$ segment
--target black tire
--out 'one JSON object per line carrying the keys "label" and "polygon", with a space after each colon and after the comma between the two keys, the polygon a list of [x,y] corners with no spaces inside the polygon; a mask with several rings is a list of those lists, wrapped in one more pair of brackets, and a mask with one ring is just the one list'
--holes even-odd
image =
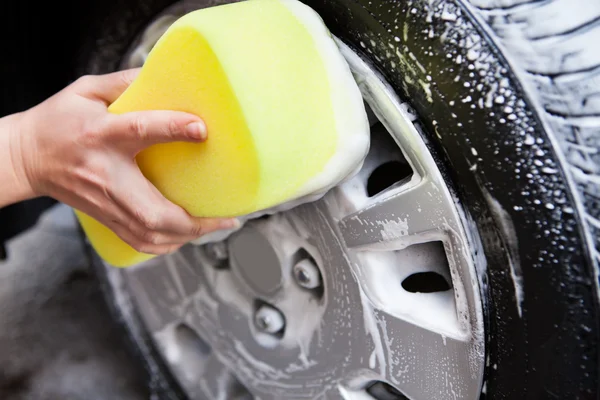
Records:
{"label": "black tire", "polygon": [[[373,62],[404,99],[408,99],[423,120],[426,139],[482,239],[481,259],[487,262],[487,269],[479,271],[485,305],[487,365],[483,397],[494,399],[598,399],[599,355],[598,253],[600,244],[600,152],[600,104],[596,98],[600,90],[600,60],[600,55],[583,59],[582,54],[592,51],[591,38],[599,36],[598,14],[588,12],[571,25],[553,23],[569,5],[569,1],[505,0],[432,0],[394,1],[308,0],[308,4],[319,12],[334,33]],[[174,0],[129,0],[121,2],[98,1],[86,36],[91,40],[82,56],[82,65],[88,74],[115,71],[124,53],[145,25]],[[155,391],[163,398],[178,398],[182,394],[160,360],[134,310],[122,304],[128,293],[119,291],[97,258],[93,258],[106,285],[108,299],[142,357]],[[513,262],[522,293],[517,293],[508,265]],[[541,36],[528,35],[543,23],[553,27]],[[570,57],[582,57],[579,69],[577,63],[565,62]],[[563,62],[544,63],[548,60],[562,56]],[[543,39],[546,34],[563,40]]]}

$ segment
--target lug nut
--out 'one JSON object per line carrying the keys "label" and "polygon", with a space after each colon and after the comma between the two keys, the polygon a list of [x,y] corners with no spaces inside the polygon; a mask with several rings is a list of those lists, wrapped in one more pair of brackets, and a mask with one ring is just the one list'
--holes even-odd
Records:
{"label": "lug nut", "polygon": [[225,261],[228,257],[227,244],[223,241],[219,242],[209,243],[205,245],[205,251],[209,257],[216,261]]}
{"label": "lug nut", "polygon": [[296,281],[301,287],[308,289],[313,289],[318,288],[321,284],[321,278],[319,270],[315,264],[309,259],[303,259],[293,266],[293,274]]}
{"label": "lug nut", "polygon": [[285,319],[283,315],[280,311],[273,307],[268,305],[263,305],[256,311],[255,315],[254,320],[256,328],[263,333],[276,334],[280,332],[284,329],[285,323]]}

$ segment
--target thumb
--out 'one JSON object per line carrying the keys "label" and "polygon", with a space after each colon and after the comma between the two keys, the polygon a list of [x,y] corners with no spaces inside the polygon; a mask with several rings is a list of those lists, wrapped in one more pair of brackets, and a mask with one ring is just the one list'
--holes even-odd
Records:
{"label": "thumb", "polygon": [[116,143],[127,147],[136,154],[145,148],[155,144],[180,141],[193,142],[201,142],[207,139],[207,131],[206,126],[200,118],[194,115],[182,112],[172,111],[141,111],[116,115],[108,114],[107,139],[112,143]]}

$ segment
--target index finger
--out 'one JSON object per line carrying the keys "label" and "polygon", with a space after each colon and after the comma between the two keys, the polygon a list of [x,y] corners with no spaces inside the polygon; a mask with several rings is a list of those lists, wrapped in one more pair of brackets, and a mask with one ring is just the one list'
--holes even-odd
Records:
{"label": "index finger", "polygon": [[133,82],[140,72],[141,68],[135,68],[102,75],[92,75],[86,78],[84,86],[85,95],[93,97],[104,102],[109,105],[115,101]]}

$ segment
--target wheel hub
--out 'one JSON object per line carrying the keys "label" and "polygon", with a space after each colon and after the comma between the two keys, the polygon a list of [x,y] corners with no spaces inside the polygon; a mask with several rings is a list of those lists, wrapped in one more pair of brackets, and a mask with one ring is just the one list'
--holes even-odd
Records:
{"label": "wheel hub", "polygon": [[257,297],[267,297],[273,294],[281,288],[282,280],[281,261],[277,253],[266,236],[262,234],[260,230],[249,224],[238,233],[234,234],[229,243],[232,267],[243,279],[254,292]]}
{"label": "wheel hub", "polygon": [[[317,327],[324,310],[323,292],[320,286],[309,288],[301,286],[294,278],[294,266],[298,264],[305,265],[314,265],[317,250],[310,240],[302,235],[303,229],[287,215],[276,215],[269,218],[250,222],[227,240],[229,259],[229,266],[224,268],[209,259],[204,247],[196,249],[206,261],[200,267],[208,280],[212,281],[213,300],[219,303],[219,323],[228,326],[227,330],[233,341],[252,342],[258,346],[257,350],[274,348],[280,346],[290,350],[298,347],[300,343],[311,339],[306,335],[312,335]],[[297,319],[298,310],[304,310],[313,316],[313,324],[303,318]],[[321,274],[317,272],[319,281]]]}

